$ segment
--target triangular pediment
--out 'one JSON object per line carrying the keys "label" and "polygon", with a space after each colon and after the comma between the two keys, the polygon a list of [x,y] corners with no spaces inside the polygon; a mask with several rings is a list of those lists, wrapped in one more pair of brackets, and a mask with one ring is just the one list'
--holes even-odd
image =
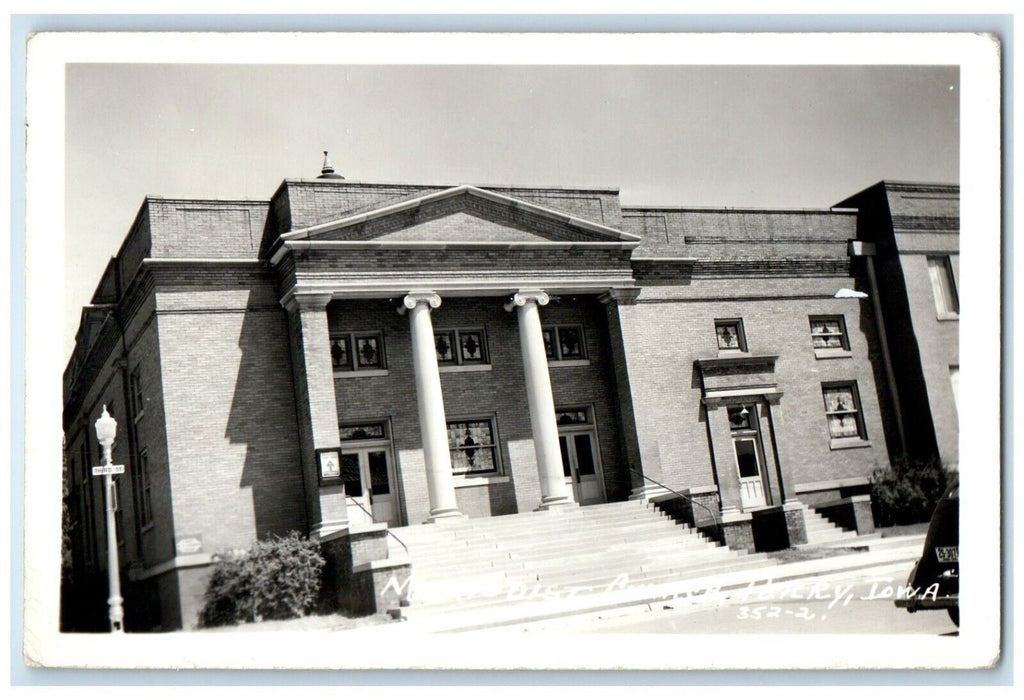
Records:
{"label": "triangular pediment", "polygon": [[640,241],[640,237],[604,225],[498,193],[470,186],[459,186],[425,196],[390,204],[384,207],[282,235],[284,241],[298,240],[377,243],[383,246],[392,243],[403,245],[451,243],[458,244],[566,244],[570,245],[615,244],[632,247]]}

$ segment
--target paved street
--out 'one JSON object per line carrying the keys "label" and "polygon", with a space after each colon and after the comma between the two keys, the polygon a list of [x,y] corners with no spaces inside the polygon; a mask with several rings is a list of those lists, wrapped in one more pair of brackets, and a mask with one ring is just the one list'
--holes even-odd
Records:
{"label": "paved street", "polygon": [[911,564],[902,562],[848,572],[806,577],[780,583],[757,581],[748,586],[728,591],[697,591],[687,597],[645,606],[569,618],[548,620],[518,627],[527,631],[544,630],[575,632],[654,633],[740,633],[775,634],[779,633],[902,634],[956,635],[957,631],[945,611],[922,611],[911,614],[893,604],[897,588],[905,583]]}

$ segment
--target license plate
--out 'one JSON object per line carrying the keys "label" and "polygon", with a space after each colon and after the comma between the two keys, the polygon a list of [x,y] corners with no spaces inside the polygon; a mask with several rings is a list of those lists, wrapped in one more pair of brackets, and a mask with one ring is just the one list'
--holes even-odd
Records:
{"label": "license plate", "polygon": [[937,560],[941,563],[950,563],[958,561],[958,547],[954,546],[955,547],[936,547],[935,550]]}

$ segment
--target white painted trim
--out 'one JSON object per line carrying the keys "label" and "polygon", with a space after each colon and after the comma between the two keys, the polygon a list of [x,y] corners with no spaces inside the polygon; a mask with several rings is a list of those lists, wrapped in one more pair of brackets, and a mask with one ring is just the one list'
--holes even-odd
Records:
{"label": "white painted trim", "polygon": [[848,487],[865,485],[870,483],[869,477],[849,477],[833,480],[829,480],[796,484],[793,488],[794,492],[798,493],[802,493],[836,489]]}
{"label": "white painted trim", "polygon": [[484,477],[467,477],[460,475],[453,475],[454,488],[458,489],[477,486],[484,486],[493,484],[510,483],[510,477],[499,475]]}
{"label": "white painted trim", "polygon": [[370,370],[340,371],[333,371],[334,378],[374,377],[388,376],[390,370],[386,369],[372,369]]}
{"label": "white painted trim", "polygon": [[600,294],[612,288],[637,288],[629,271],[624,271],[622,276],[592,277],[544,277],[534,278],[523,276],[516,279],[502,279],[471,277],[464,280],[453,280],[449,278],[424,277],[419,279],[409,277],[389,279],[381,274],[368,271],[365,277],[338,280],[331,282],[301,282],[287,291],[281,298],[281,305],[286,307],[293,296],[322,293],[329,295],[334,299],[372,299],[404,297],[411,288],[430,288],[443,297],[490,296],[510,296],[526,285],[545,289],[550,294]]}
{"label": "white painted trim", "polygon": [[473,372],[492,371],[492,364],[486,364],[454,365],[439,365],[438,369],[440,373],[452,373]]}
{"label": "white painted trim", "polygon": [[577,359],[575,360],[549,360],[548,363],[549,368],[557,368],[572,367],[589,366],[592,362],[588,359]]}
{"label": "white painted trim", "polygon": [[870,440],[859,438],[834,438],[830,440],[830,450],[837,450],[863,448],[871,447],[872,444]]}
{"label": "white painted trim", "polygon": [[372,211],[281,234],[280,238],[285,241],[308,238],[314,235],[344,228],[423,206],[423,205],[466,194],[532,213],[567,224],[571,226],[614,238],[621,241],[632,241],[638,244],[642,240],[640,236],[622,231],[535,204],[470,185],[459,185],[448,189],[380,208]]}
{"label": "white painted trim", "polygon": [[760,386],[746,387],[738,389],[720,390],[710,390],[705,392],[704,399],[721,399],[733,397],[741,397],[762,396],[767,397],[779,395],[783,393],[778,390],[777,385],[766,385]]}
{"label": "white painted trim", "polygon": [[852,351],[840,348],[814,348],[815,359],[853,358],[853,354]]}
{"label": "white painted trim", "polygon": [[639,245],[639,241],[407,241],[372,239],[368,240],[333,240],[321,241],[299,240],[285,240],[275,251],[269,260],[272,265],[278,264],[287,251],[324,250],[378,250],[382,249],[403,250],[507,250],[533,249],[555,251],[579,248],[593,248],[617,250],[632,250]]}

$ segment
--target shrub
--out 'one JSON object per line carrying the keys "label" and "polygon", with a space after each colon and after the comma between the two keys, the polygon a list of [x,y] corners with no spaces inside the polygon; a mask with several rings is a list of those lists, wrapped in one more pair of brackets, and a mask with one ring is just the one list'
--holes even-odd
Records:
{"label": "shrub", "polygon": [[891,467],[875,469],[871,481],[871,489],[876,521],[879,526],[903,525],[928,521],[939,499],[945,491],[949,482],[949,474],[937,458],[916,458],[902,457],[894,460]]}
{"label": "shrub", "polygon": [[324,563],[318,545],[293,532],[285,537],[275,537],[255,543],[248,551],[241,553],[228,552],[220,556],[209,579],[199,620],[200,627],[210,627],[271,619],[287,619],[301,616],[309,611],[317,600]]}

